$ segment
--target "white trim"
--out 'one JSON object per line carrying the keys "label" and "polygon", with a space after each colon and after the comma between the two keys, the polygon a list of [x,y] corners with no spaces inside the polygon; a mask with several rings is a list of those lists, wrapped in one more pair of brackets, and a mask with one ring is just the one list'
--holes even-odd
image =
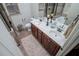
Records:
{"label": "white trim", "polygon": [[[70,52],[68,50],[70,49],[71,47],[70,48],[71,44],[74,44],[74,41],[76,41],[76,38],[79,35],[79,33],[76,32],[79,30],[79,20],[73,30],[67,39],[66,43],[64,44],[64,46],[63,46],[63,50],[60,49],[59,52],[57,53],[57,55],[66,55],[66,53]],[[74,46],[72,47],[73,48]],[[75,35],[74,35],[75,34]],[[68,51],[68,52],[67,52]]]}
{"label": "white trim", "polygon": [[73,49],[79,42],[79,33],[78,31],[78,36],[74,42],[70,45],[68,50],[64,53],[62,54],[65,55]]}
{"label": "white trim", "polygon": [[[17,56],[15,55],[22,56],[23,55],[19,48],[18,48],[16,43],[14,39],[10,34],[6,28],[4,24],[0,18],[0,26],[1,24],[0,29],[0,43],[2,47],[5,47],[3,49],[7,51],[8,53],[9,51],[9,54],[13,55]],[[4,54],[3,53],[5,54],[5,52],[1,50],[0,51],[4,52],[0,54]]]}

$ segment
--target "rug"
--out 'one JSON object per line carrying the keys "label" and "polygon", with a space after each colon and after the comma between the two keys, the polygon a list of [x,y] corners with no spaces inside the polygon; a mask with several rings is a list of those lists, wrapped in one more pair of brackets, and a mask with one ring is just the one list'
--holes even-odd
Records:
{"label": "rug", "polygon": [[28,56],[49,56],[49,54],[42,46],[31,33],[30,35],[22,39],[21,38],[21,43],[25,51]]}

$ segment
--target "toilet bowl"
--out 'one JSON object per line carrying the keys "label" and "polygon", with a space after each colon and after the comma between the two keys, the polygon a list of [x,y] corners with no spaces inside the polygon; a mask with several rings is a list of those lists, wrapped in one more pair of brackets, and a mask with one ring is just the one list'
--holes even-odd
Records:
{"label": "toilet bowl", "polygon": [[24,28],[26,29],[24,30],[31,31],[31,23],[26,23],[28,24],[25,24]]}

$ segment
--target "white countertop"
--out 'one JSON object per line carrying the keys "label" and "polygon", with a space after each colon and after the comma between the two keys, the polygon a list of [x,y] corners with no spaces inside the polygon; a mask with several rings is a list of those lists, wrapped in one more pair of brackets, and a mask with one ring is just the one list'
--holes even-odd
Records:
{"label": "white countertop", "polygon": [[[58,44],[62,47],[60,48],[62,48],[64,44],[66,41],[66,40],[63,34],[66,29],[63,30],[63,32],[59,32],[58,33],[57,28],[51,28],[50,26],[46,26],[46,22],[42,21],[43,22],[38,21],[40,20],[34,19],[30,22],[34,25],[39,29],[46,34],[53,40]],[[68,27],[66,26],[65,26],[66,28]]]}

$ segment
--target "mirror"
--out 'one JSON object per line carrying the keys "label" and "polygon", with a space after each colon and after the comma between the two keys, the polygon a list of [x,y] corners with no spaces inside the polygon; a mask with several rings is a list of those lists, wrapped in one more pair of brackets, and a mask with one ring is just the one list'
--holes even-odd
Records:
{"label": "mirror", "polygon": [[[79,14],[79,8],[78,7],[79,7],[79,4],[78,3],[42,3],[42,4],[40,3],[39,6],[43,6],[41,8],[39,7],[40,11],[39,12],[41,17],[42,16],[42,17],[47,17],[47,15],[54,14],[54,17],[53,18],[58,18],[58,17],[63,16],[65,17],[65,24],[68,25],[68,27],[70,27],[72,30],[74,27],[72,27],[72,24],[74,21],[73,21],[77,16]],[[70,31],[68,30],[69,28],[66,29],[67,31],[65,31],[66,33],[67,34],[67,31]],[[55,19],[56,20],[56,19]],[[59,19],[60,20],[60,19]],[[75,25],[74,25],[75,26]],[[71,27],[70,26],[71,26]],[[70,33],[70,32],[69,33]],[[68,36],[68,35],[67,35]]]}

